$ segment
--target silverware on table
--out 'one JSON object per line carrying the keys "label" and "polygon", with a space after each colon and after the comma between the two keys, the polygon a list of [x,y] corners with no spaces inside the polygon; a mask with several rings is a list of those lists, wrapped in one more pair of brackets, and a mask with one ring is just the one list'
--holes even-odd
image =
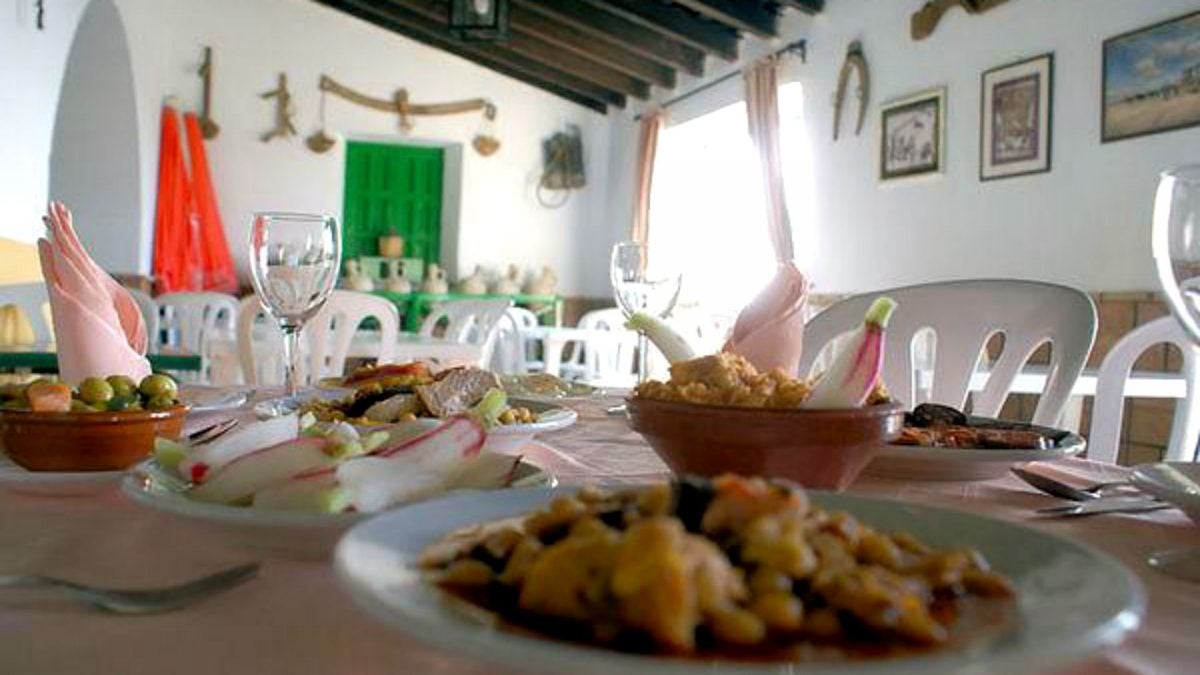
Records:
{"label": "silverware on table", "polygon": [[1172,505],[1155,499],[1143,497],[1132,498],[1112,497],[1098,499],[1061,506],[1038,509],[1037,513],[1044,516],[1057,517],[1070,517],[1122,513],[1137,513],[1154,511],[1173,507]]}
{"label": "silverware on table", "polygon": [[206,597],[234,587],[256,576],[261,563],[251,563],[232,568],[178,585],[148,589],[110,589],[94,587],[56,578],[27,575],[0,575],[0,588],[26,588],[49,587],[61,588],[85,604],[114,613],[125,614],[139,614],[163,612],[180,608]]}
{"label": "silverware on table", "polygon": [[1101,498],[1103,493],[1119,490],[1125,490],[1136,493],[1136,488],[1127,481],[1117,481],[1097,483],[1081,488],[1070,485],[1054,478],[1019,467],[1012,467],[1011,472],[1029,485],[1049,495],[1078,502],[1088,501]]}
{"label": "silverware on table", "polygon": [[197,445],[210,442],[230,431],[240,423],[236,418],[229,418],[215,423],[188,434],[186,440],[193,445]]}

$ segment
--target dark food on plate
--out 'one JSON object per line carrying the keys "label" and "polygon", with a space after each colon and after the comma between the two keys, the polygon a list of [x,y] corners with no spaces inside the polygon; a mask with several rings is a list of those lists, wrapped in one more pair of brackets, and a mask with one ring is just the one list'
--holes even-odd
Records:
{"label": "dark food on plate", "polygon": [[419,562],[440,586],[499,615],[510,624],[559,637],[635,651],[755,659],[796,659],[824,648],[862,657],[935,647],[950,642],[960,606],[976,601],[1013,605],[1014,586],[972,549],[935,550],[906,533],[881,533],[841,512],[830,512],[810,505],[805,491],[788,483],[725,475],[712,480],[696,479],[617,492],[586,487],[523,517],[468,527],[425,549]]}
{"label": "dark food on plate", "polygon": [[[349,421],[362,424],[377,424],[410,421],[420,417],[446,418],[469,411],[492,389],[501,389],[499,378],[490,371],[474,367],[451,368],[433,375],[422,362],[368,367],[356,370],[343,381],[346,386],[354,388],[354,393],[344,399],[333,401],[318,400],[303,404],[302,411],[311,413],[320,421]],[[500,413],[497,421],[501,424],[531,423],[535,421],[534,413],[525,407],[509,406]]]}
{"label": "dark food on plate", "polygon": [[66,384],[48,379],[40,379],[25,385],[0,387],[1,409],[39,412],[82,413],[151,410],[166,410],[180,405],[178,398],[178,384],[170,377],[163,374],[152,374],[137,382],[125,375],[112,375],[105,378],[88,376],[75,390]]}
{"label": "dark food on plate", "polygon": [[918,406],[910,413],[906,414],[905,427],[893,444],[932,447],[1046,450],[1055,447],[1055,439],[1033,429],[1000,423],[975,423],[962,412],[948,406],[926,403]]}

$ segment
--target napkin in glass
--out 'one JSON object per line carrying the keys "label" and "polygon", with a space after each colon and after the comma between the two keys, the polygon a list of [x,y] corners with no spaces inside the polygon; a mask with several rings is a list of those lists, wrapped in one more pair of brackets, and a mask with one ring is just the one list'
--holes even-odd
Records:
{"label": "napkin in glass", "polygon": [[752,302],[741,311],[729,338],[722,350],[735,353],[747,359],[762,373],[778,367],[795,376],[802,353],[806,303],[808,296],[808,282],[792,261],[780,263],[774,277]]}

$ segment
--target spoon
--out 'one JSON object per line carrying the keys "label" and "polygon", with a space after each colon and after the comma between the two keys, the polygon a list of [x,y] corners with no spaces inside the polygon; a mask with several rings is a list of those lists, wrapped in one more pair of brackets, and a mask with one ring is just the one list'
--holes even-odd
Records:
{"label": "spoon", "polygon": [[1053,478],[1018,467],[1012,467],[1011,472],[1026,483],[1039,490],[1052,496],[1073,501],[1087,501],[1100,498],[1102,490],[1124,487],[1134,487],[1125,481],[1102,482],[1081,488],[1075,487]]}

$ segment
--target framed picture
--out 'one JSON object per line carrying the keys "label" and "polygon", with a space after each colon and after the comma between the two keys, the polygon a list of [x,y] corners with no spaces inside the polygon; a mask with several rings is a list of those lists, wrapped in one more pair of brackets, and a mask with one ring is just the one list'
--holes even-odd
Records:
{"label": "framed picture", "polygon": [[881,181],[939,173],[943,170],[944,152],[945,88],[938,88],[886,103],[881,106],[880,171]]}
{"label": "framed picture", "polygon": [[1051,163],[1051,125],[1053,85],[1053,55],[1049,53],[986,71],[981,77],[980,166],[980,180],[988,180],[1049,171]]}
{"label": "framed picture", "polygon": [[1189,14],[1107,39],[1103,45],[1103,69],[1101,130],[1103,142],[1107,142],[1193,126],[1200,124],[1200,11]]}

